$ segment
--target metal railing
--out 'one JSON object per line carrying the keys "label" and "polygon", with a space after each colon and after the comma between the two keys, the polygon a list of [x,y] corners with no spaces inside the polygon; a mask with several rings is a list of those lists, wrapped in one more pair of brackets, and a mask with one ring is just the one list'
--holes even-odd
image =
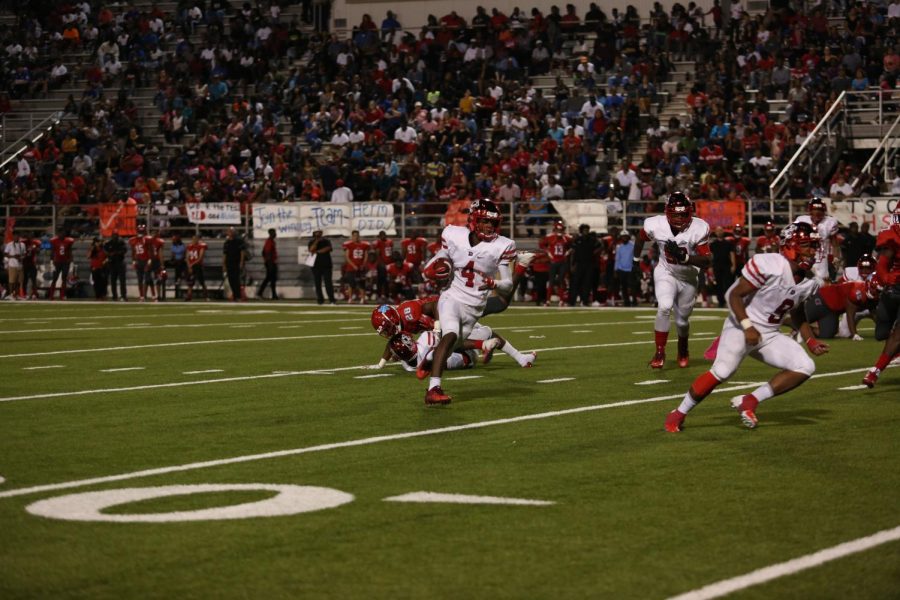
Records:
{"label": "metal railing", "polygon": [[65,113],[62,111],[57,111],[47,116],[34,124],[33,119],[30,122],[30,127],[28,131],[13,142],[8,142],[6,139],[5,118],[3,124],[3,149],[0,153],[0,173],[9,167],[28,146],[28,144],[38,142],[50,129],[61,121]]}
{"label": "metal railing", "polygon": [[[841,93],[820,121],[804,141],[785,166],[769,186],[770,198],[773,202],[781,198],[788,187],[790,178],[796,169],[805,170],[808,179],[826,172],[832,165],[844,147],[846,135],[846,120],[843,112],[848,94],[846,91]],[[825,157],[821,156],[824,151]]]}
{"label": "metal railing", "polygon": [[886,168],[893,164],[900,149],[900,129],[897,128],[900,123],[900,114],[898,114],[892,125],[861,170],[859,175],[855,179],[852,184],[854,191],[859,191],[859,187],[864,177],[870,174],[874,166],[880,166],[882,174],[886,176]]}

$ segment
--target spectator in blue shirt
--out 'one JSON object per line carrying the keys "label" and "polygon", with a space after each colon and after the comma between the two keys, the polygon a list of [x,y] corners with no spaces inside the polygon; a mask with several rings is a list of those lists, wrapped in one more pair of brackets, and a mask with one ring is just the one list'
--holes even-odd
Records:
{"label": "spectator in blue shirt", "polygon": [[617,293],[626,307],[631,306],[637,306],[635,288],[635,284],[637,280],[633,275],[633,269],[640,269],[634,261],[633,256],[634,244],[629,233],[623,229],[619,236],[619,241],[615,251],[615,282],[616,288],[615,293]]}

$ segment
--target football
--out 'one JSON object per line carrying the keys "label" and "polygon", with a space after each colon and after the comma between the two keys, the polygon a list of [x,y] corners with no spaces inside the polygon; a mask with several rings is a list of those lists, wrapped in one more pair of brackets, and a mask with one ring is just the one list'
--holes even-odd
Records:
{"label": "football", "polygon": [[453,271],[453,266],[450,260],[445,258],[439,258],[431,264],[428,270],[428,274],[430,278],[438,282],[446,282],[452,277]]}

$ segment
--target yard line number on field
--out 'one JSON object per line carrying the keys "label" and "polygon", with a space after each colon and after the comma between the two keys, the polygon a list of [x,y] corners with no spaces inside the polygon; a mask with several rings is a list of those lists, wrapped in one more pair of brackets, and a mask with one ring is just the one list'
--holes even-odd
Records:
{"label": "yard line number on field", "polygon": [[[98,484],[200,469],[257,461],[374,444],[391,441],[421,437],[530,421],[608,409],[638,405],[682,398],[684,394],[678,393],[655,397],[584,406],[555,411],[528,414],[508,418],[476,422],[460,425],[362,438],[341,442],[205,461],[166,467],[161,467],[114,475],[22,488],[0,492],[0,499],[63,489],[68,489]],[[854,374],[867,371],[867,367],[841,371],[815,374],[811,378],[816,379]],[[358,369],[359,367],[333,369],[338,370]],[[713,390],[713,395],[727,390]],[[742,386],[748,388],[756,385]]]}

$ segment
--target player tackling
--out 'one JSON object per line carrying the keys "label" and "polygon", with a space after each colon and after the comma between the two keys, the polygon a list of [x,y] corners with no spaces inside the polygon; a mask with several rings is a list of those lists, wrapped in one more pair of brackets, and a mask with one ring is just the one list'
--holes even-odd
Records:
{"label": "player tackling", "polygon": [[723,326],[717,353],[712,368],[694,381],[678,408],[668,414],[665,424],[666,432],[682,431],[685,416],[719,384],[732,376],[747,355],[781,370],[768,382],[750,394],[732,399],[732,406],[738,410],[743,424],[749,428],[755,428],[758,422],[755,412],[759,403],[797,387],[815,372],[815,363],[797,342],[779,331],[784,316],[788,311],[813,355],[821,355],[828,351],[828,346],[815,339],[805,317],[804,301],[818,290],[819,279],[806,277],[814,262],[820,237],[809,223],[790,224],[781,232],[780,254],[757,254],[747,264],[740,278],[728,289],[727,296],[730,313]]}
{"label": "player tackling", "polygon": [[[495,289],[502,294],[512,289],[513,284],[510,262],[516,258],[516,247],[514,241],[499,234],[501,214],[494,203],[488,200],[474,200],[470,208],[468,227],[449,225],[444,228],[441,238],[441,248],[429,262],[424,271],[427,278],[436,279],[436,271],[446,266],[448,260],[452,268],[452,280],[449,288],[441,293],[438,304],[442,333],[441,339],[434,351],[432,369],[425,401],[426,405],[450,404],[452,398],[441,389],[441,377],[448,358],[455,348],[468,338],[485,308],[490,291]],[[500,277],[496,281],[492,275],[498,272]]]}
{"label": "player tackling", "polygon": [[655,336],[656,352],[649,364],[651,368],[662,369],[665,363],[665,347],[668,339],[671,315],[674,310],[676,328],[678,336],[678,366],[685,369],[689,363],[688,349],[689,321],[697,296],[699,271],[710,266],[711,255],[708,243],[709,225],[703,220],[693,216],[693,204],[686,194],[676,191],[668,197],[664,215],[657,215],[646,219],[634,247],[633,261],[639,264],[645,241],[658,243],[661,259],[654,270],[654,285],[658,308],[655,323]]}

